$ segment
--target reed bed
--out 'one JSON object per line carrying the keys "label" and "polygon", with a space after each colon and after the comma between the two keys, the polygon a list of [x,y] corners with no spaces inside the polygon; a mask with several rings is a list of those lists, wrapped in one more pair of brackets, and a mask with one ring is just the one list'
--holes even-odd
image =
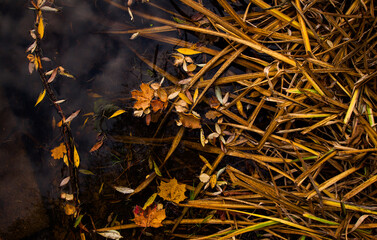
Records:
{"label": "reed bed", "polygon": [[[165,233],[177,238],[202,239],[375,239],[377,224],[377,188],[377,136],[375,120],[377,109],[376,78],[377,52],[376,48],[377,26],[375,1],[365,0],[346,1],[324,0],[264,1],[260,0],[240,1],[217,0],[218,8],[222,10],[221,16],[199,1],[180,0],[186,10],[190,8],[196,13],[194,18],[169,12],[173,18],[165,19],[130,9],[134,17],[147,19],[156,22],[156,27],[123,30],[115,29],[109,30],[108,34],[132,34],[170,44],[178,48],[192,49],[207,57],[205,65],[187,73],[190,79],[182,84],[182,80],[158,66],[149,59],[137,53],[141,59],[170,82],[163,88],[169,93],[179,85],[180,94],[176,99],[171,99],[155,135],[148,138],[124,136],[114,136],[115,141],[136,144],[169,144],[170,148],[157,167],[163,174],[177,147],[197,152],[192,161],[203,163],[202,167],[192,179],[182,179],[171,170],[171,178],[176,178],[191,190],[190,199],[176,204],[181,208],[180,216],[163,221]],[[183,113],[187,115],[200,112],[199,127],[192,125],[181,125],[176,136],[159,137],[159,132],[171,115],[178,113],[175,108],[180,100],[186,100],[190,101]],[[206,45],[188,42],[165,33],[184,29],[191,33],[216,38],[217,42]],[[138,194],[146,188],[156,187],[162,178],[154,171],[135,190],[134,194]],[[137,224],[127,224],[101,230],[137,228]],[[126,11],[128,7],[111,0],[105,1]],[[195,225],[208,226],[200,228],[193,235],[190,229]],[[157,11],[167,11],[152,1]],[[198,180],[197,176],[207,176],[211,179]]]}

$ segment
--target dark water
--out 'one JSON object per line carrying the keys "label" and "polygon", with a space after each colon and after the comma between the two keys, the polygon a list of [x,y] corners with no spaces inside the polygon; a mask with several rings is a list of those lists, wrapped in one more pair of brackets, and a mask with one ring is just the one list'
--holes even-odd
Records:
{"label": "dark water", "polygon": [[[58,198],[61,191],[58,184],[67,174],[62,161],[51,159],[50,150],[62,142],[59,129],[52,126],[53,118],[60,121],[56,111],[47,99],[34,108],[35,102],[42,87],[39,77],[35,72],[30,75],[25,50],[33,41],[28,33],[34,23],[34,12],[28,9],[28,1],[19,1],[3,0],[0,4],[0,45],[1,84],[0,93],[0,122],[1,126],[0,149],[2,169],[0,171],[0,235],[5,239],[54,239],[60,235],[61,239],[70,239],[68,228],[60,221],[61,213]],[[100,32],[113,28],[116,22],[132,26],[145,27],[152,24],[135,16],[135,22],[131,22],[128,13],[120,10],[101,1],[63,0],[54,2],[62,11],[58,13],[45,13],[46,30],[42,45],[44,55],[53,61],[44,63],[46,71],[60,65],[75,76],[75,80],[59,76],[53,84],[58,99],[68,99],[62,105],[67,115],[81,108],[80,116],[73,121],[71,126],[81,159],[81,168],[95,172],[97,176],[80,175],[81,190],[84,199],[92,198],[97,193],[101,183],[105,180],[105,174],[116,169],[117,175],[124,170],[124,166],[116,160],[110,152],[112,145],[106,146],[98,153],[90,154],[89,150],[96,141],[97,134],[101,131],[113,131],[118,125],[125,131],[142,133],[148,132],[142,120],[132,118],[130,113],[126,114],[121,123],[116,120],[105,120],[100,125],[90,119],[85,127],[82,126],[86,118],[82,114],[98,111],[98,106],[114,104],[128,110],[131,105],[130,99],[130,91],[137,88],[141,81],[146,82],[161,79],[136,57],[124,43],[130,36],[109,35]],[[132,42],[132,46],[151,60],[163,66],[172,47],[149,40],[138,38]],[[155,15],[166,17],[162,12],[146,4],[137,3],[133,8]],[[101,201],[85,202],[88,211],[99,212],[101,207]],[[144,149],[126,149],[120,150],[122,157]],[[160,5],[173,9],[172,5],[166,1],[158,1]],[[102,97],[93,97],[95,93]]]}

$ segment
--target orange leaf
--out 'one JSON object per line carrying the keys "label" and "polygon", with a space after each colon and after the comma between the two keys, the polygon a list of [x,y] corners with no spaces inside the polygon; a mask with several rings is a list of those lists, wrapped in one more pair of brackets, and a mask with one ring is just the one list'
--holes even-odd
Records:
{"label": "orange leaf", "polygon": [[177,203],[178,203],[186,199],[185,193],[186,189],[186,186],[183,184],[178,184],[177,180],[174,178],[175,179],[171,179],[168,183],[166,183],[162,181],[160,186],[158,187],[159,191],[158,195],[164,199],[170,201]]}
{"label": "orange leaf", "polygon": [[55,148],[51,150],[51,156],[55,159],[60,159],[64,157],[64,155],[67,151],[66,152],[66,147],[64,143],[62,143],[57,147],[55,147]]}
{"label": "orange leaf", "polygon": [[38,29],[37,29],[40,39],[42,39],[44,35],[44,24],[42,15],[41,14],[39,18]]}
{"label": "orange leaf", "polygon": [[154,91],[150,87],[148,84],[143,83],[140,85],[141,91],[137,90],[134,90],[130,93],[132,94],[132,98],[136,99],[138,101],[134,104],[134,108],[137,109],[143,109],[143,110],[147,109],[150,105],[150,103],[154,95]]}
{"label": "orange leaf", "polygon": [[90,150],[90,152],[93,152],[97,150],[103,145],[103,141],[101,140],[102,141],[98,141]]}
{"label": "orange leaf", "polygon": [[153,207],[151,206],[144,210],[139,206],[137,205],[133,210],[135,217],[133,220],[136,224],[142,227],[152,227],[157,228],[162,226],[162,221],[166,218],[165,209],[162,209],[162,205],[158,205]]}
{"label": "orange leaf", "polygon": [[160,87],[157,91],[158,96],[162,102],[166,102],[168,100],[168,96],[165,90],[161,88]]}
{"label": "orange leaf", "polygon": [[154,99],[156,100],[152,100],[150,104],[152,108],[153,112],[156,112],[164,108],[164,103],[162,101],[158,100]]}
{"label": "orange leaf", "polygon": [[200,119],[196,117],[192,114],[187,114],[179,113],[180,121],[184,127],[189,128],[196,129],[201,127]]}

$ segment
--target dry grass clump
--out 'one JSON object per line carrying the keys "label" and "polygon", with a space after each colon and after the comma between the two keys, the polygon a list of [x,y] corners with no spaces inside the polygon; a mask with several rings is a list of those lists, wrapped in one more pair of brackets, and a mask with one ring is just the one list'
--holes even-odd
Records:
{"label": "dry grass clump", "polygon": [[[263,238],[289,239],[310,237],[314,239],[375,239],[377,223],[376,185],[377,177],[377,134],[374,119],[377,111],[376,76],[377,53],[376,48],[376,7],[371,0],[341,1],[299,1],[275,1],[270,5],[261,0],[252,0],[247,4],[243,1],[217,0],[218,4],[224,9],[225,16],[219,16],[201,4],[192,0],[180,1],[197,12],[196,18],[188,18],[172,13],[177,21],[170,21],[132,10],[133,16],[152,20],[163,25],[157,27],[116,31],[110,33],[136,33],[140,36],[195,50],[207,55],[210,59],[203,67],[187,73],[192,79],[180,87],[180,96],[194,96],[185,113],[190,114],[198,110],[212,113],[201,117],[202,139],[184,141],[185,123],[174,139],[164,139],[172,142],[170,150],[159,167],[160,171],[179,145],[213,157],[196,160],[203,162],[203,168],[197,174],[207,174],[212,180],[207,184],[205,179],[192,189],[191,200],[178,204],[183,210],[180,217],[163,222],[172,236],[201,239],[227,239],[255,231]],[[217,37],[222,44],[228,45],[219,51],[164,35],[164,32],[181,29],[200,34]],[[188,224],[199,224],[215,226],[193,234],[183,231]],[[175,85],[181,80],[169,74],[140,56],[147,63]],[[153,182],[157,173],[153,173],[139,187],[137,193]],[[217,166],[227,164],[230,159],[235,159],[243,164],[229,165],[220,171]],[[230,65],[246,70],[239,74],[230,73]],[[118,141],[133,142],[133,137],[116,137]],[[142,139],[145,144],[160,140],[156,137],[152,139]],[[208,209],[198,211],[194,218],[188,213],[199,209]],[[129,10],[110,0],[105,1],[124,9]],[[179,180],[192,182],[192,178]],[[122,228],[136,227],[131,224]]]}

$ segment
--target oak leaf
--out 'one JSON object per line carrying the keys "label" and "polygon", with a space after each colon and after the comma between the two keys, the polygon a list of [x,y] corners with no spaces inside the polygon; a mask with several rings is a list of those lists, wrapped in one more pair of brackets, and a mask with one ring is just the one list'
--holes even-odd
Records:
{"label": "oak leaf", "polygon": [[137,205],[134,209],[133,212],[135,217],[133,220],[136,224],[142,227],[152,227],[157,228],[162,226],[162,221],[166,218],[165,209],[162,208],[162,204],[160,204],[153,206],[155,207],[150,206],[145,210],[141,207]]}
{"label": "oak leaf", "polygon": [[51,150],[51,156],[55,159],[59,159],[63,158],[65,153],[67,152],[66,147],[64,143],[62,143],[57,147],[55,147],[55,148]]}
{"label": "oak leaf", "polygon": [[130,93],[132,94],[132,98],[136,99],[138,101],[134,104],[134,108],[137,109],[143,109],[143,110],[147,109],[150,105],[150,103],[154,95],[154,91],[153,90],[148,84],[143,83],[140,85],[141,91],[137,90],[134,90]]}
{"label": "oak leaf", "polygon": [[178,184],[177,180],[174,178],[175,179],[171,179],[168,183],[166,183],[162,181],[160,186],[158,187],[159,191],[158,195],[164,199],[170,201],[177,203],[179,203],[185,199],[186,199],[185,193],[186,189],[186,186],[183,184]]}

